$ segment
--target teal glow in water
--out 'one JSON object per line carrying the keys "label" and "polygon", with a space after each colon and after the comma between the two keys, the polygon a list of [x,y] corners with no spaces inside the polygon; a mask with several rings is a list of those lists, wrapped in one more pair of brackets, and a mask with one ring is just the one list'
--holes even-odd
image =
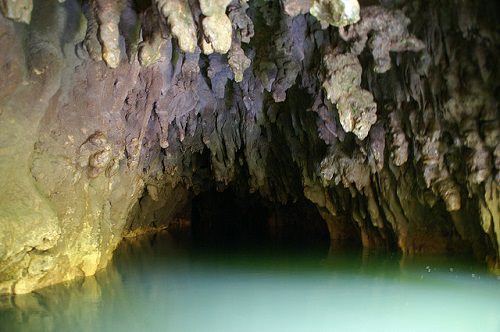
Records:
{"label": "teal glow in water", "polygon": [[464,260],[421,257],[404,261],[398,255],[313,251],[309,252],[266,248],[248,250],[195,248],[178,244],[165,234],[138,240],[120,247],[112,264],[105,270],[93,277],[47,288],[31,294],[0,299],[0,331],[218,331],[491,331],[500,332],[500,279],[487,274],[485,268]]}

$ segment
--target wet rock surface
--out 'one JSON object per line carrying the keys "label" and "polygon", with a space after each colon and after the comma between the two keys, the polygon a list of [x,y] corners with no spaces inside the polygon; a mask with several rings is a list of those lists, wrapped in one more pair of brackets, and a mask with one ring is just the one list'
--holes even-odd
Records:
{"label": "wet rock surface", "polygon": [[499,69],[496,53],[500,39],[496,25],[497,2],[490,0],[477,5],[471,1],[384,1],[373,7],[374,1],[360,1],[359,18],[340,28],[321,22],[320,15],[332,16],[332,12],[314,11],[350,1],[314,1],[314,5],[301,1],[118,1],[94,0],[81,2],[46,0],[17,8],[21,2],[0,1],[0,69],[4,78],[0,83],[0,212],[0,293],[21,293],[82,275],[90,275],[106,265],[121,237],[157,229],[190,217],[192,198],[206,192],[230,190],[253,195],[277,207],[309,199],[327,225],[332,243],[359,243],[368,248],[397,248],[405,253],[432,252],[471,252],[498,270],[500,250],[499,172],[500,160],[498,98]]}

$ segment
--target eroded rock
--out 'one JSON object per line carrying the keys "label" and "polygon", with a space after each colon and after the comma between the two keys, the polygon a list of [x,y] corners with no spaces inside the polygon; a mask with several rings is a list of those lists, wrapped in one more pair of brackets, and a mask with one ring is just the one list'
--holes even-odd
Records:
{"label": "eroded rock", "polygon": [[372,125],[376,122],[377,118],[376,113],[377,107],[370,92],[360,88],[362,68],[356,56],[352,54],[336,54],[332,53],[325,56],[323,60],[326,71],[326,79],[323,85],[326,91],[328,99],[336,105],[339,115],[340,122],[343,128],[347,132],[353,132],[358,138],[362,140],[366,138]]}
{"label": "eroded rock", "polygon": [[[323,27],[330,25],[341,27],[355,23],[360,20],[360,7],[357,0],[313,0],[309,12],[320,21]],[[297,9],[293,9],[292,13],[298,10]],[[299,8],[303,9],[303,5]]]}
{"label": "eroded rock", "polygon": [[353,53],[359,55],[367,44],[375,60],[374,72],[383,73],[390,69],[391,63],[390,52],[396,52],[411,51],[415,52],[423,50],[426,46],[423,42],[408,32],[408,26],[410,21],[401,10],[388,10],[382,7],[376,6],[362,8],[360,21],[350,26],[345,30],[340,28],[340,35],[343,39],[352,43],[351,50]]}
{"label": "eroded rock", "polygon": [[172,35],[176,37],[182,50],[186,52],[194,52],[197,45],[196,28],[189,5],[188,0],[153,0],[161,13],[167,21]]}
{"label": "eroded rock", "polygon": [[[500,158],[498,105],[498,68],[496,52],[499,42],[493,11],[482,12],[468,2],[458,5],[446,0],[431,2],[384,2],[384,7],[362,7],[359,21],[342,29],[323,29],[317,19],[307,14],[313,4],[302,1],[187,1],[119,2],[70,0],[63,6],[54,1],[38,1],[30,25],[18,25],[0,16],[0,69],[5,78],[0,84],[0,259],[0,293],[22,293],[79,276],[90,275],[106,265],[121,238],[167,228],[169,223],[190,218],[189,201],[196,195],[210,191],[234,190],[279,205],[307,199],[314,203],[329,229],[332,242],[400,250],[406,254],[425,252],[470,252],[498,269],[500,252],[498,200]],[[335,1],[314,1],[320,20],[341,23],[331,12]],[[83,15],[87,20],[87,30],[75,23]],[[214,16],[222,19],[223,26],[212,25]],[[498,5],[489,0],[483,4],[491,9]],[[272,225],[284,221],[273,215]],[[216,52],[205,56],[205,46]],[[79,47],[74,47],[82,41],[88,55]],[[140,28],[142,41],[133,36]]]}
{"label": "eroded rock", "polygon": [[0,9],[3,15],[8,18],[13,20],[29,24],[31,19],[31,13],[33,8],[33,4],[32,0],[0,0]]}
{"label": "eroded rock", "polygon": [[230,20],[226,13],[226,8],[232,0],[218,0],[214,1],[206,0],[200,0],[200,7],[203,14],[205,16],[202,21],[203,32],[208,44],[206,47],[218,53],[222,53],[223,54],[228,52],[231,46],[232,36],[232,25]]}

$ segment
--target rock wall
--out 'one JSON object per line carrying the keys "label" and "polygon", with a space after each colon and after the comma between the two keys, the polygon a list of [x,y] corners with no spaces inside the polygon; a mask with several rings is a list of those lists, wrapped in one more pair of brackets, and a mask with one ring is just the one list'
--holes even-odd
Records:
{"label": "rock wall", "polygon": [[92,274],[106,265],[121,237],[168,226],[176,218],[189,218],[191,198],[205,191],[230,189],[255,194],[273,204],[285,204],[306,198],[314,203],[329,229],[333,244],[359,242],[366,248],[396,248],[408,254],[422,252],[471,252],[498,270],[500,251],[499,175],[500,161],[498,94],[499,70],[496,54],[500,40],[496,23],[497,3],[450,0],[429,1],[364,1],[336,0],[308,1],[294,0],[172,1],[48,0],[20,1],[0,0],[0,36],[0,188],[0,293],[23,293],[61,281]]}

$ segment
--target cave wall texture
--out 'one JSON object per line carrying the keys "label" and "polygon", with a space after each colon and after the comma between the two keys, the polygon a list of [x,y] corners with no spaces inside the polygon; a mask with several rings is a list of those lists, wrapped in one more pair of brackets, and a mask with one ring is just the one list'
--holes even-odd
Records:
{"label": "cave wall texture", "polygon": [[499,79],[498,54],[500,37],[497,23],[498,1],[446,0],[395,0],[363,1],[349,0],[83,0],[0,0],[0,203],[0,293],[22,293],[76,277],[90,275],[107,264],[122,237],[166,227],[173,220],[189,218],[191,199],[199,193],[230,188],[244,199],[250,192],[275,205],[306,199],[313,203],[327,224],[333,245],[357,241],[367,248],[399,249],[406,254],[425,252],[471,252],[498,271],[500,251],[500,172]]}

